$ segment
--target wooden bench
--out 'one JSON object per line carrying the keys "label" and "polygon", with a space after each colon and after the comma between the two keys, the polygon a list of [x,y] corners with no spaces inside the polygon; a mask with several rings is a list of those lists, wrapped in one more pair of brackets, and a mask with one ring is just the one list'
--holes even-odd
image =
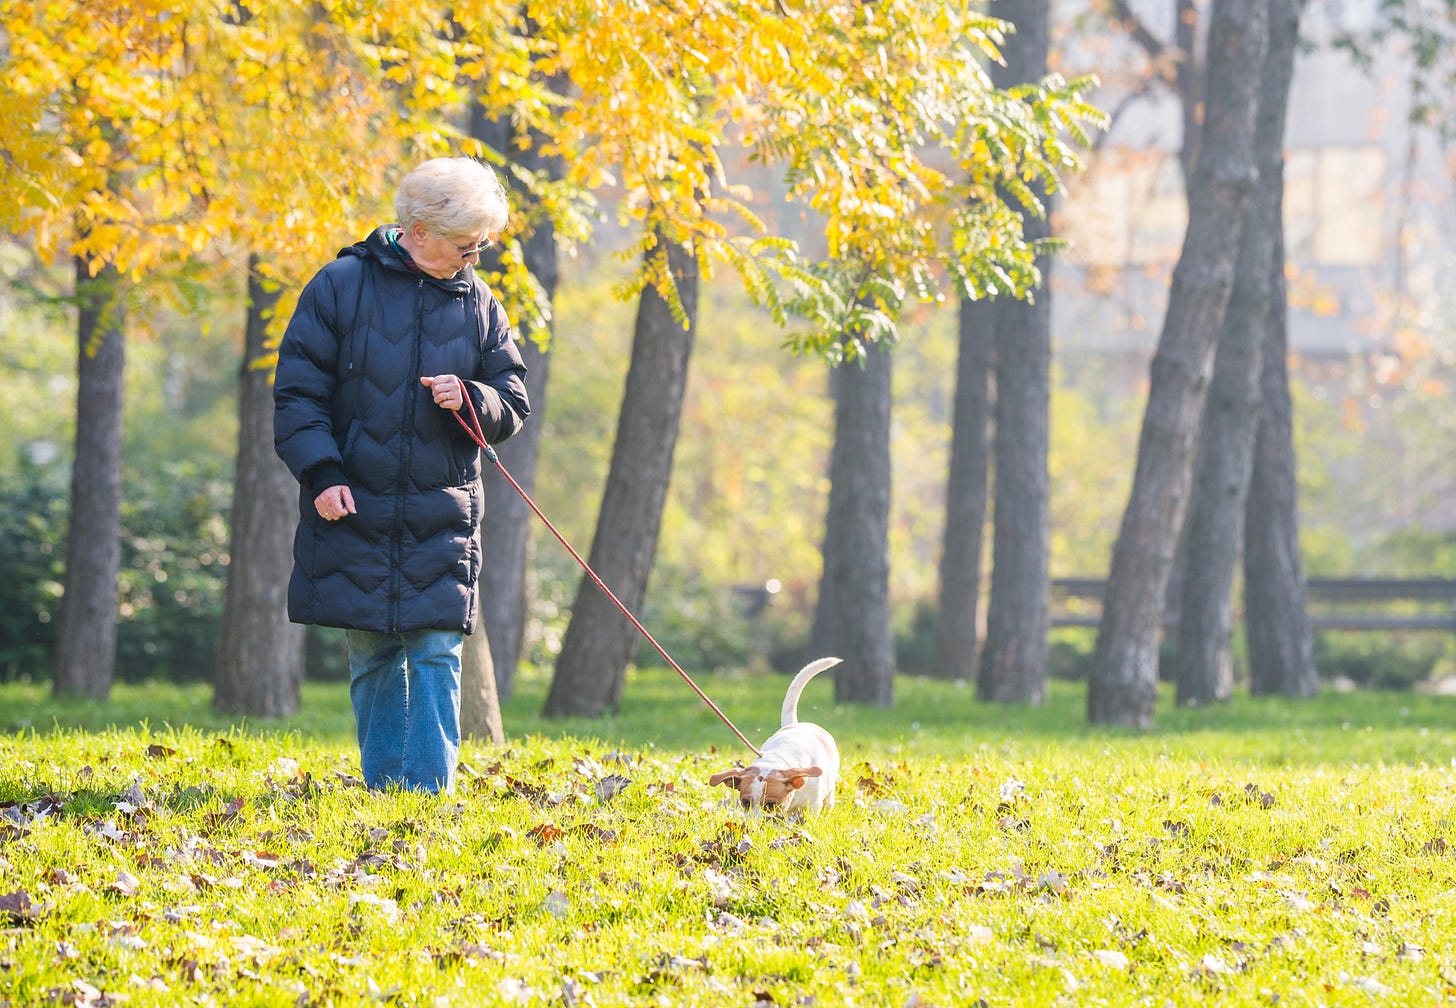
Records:
{"label": "wooden bench", "polygon": [[[1312,627],[1319,630],[1382,631],[1442,631],[1456,633],[1456,578],[1309,578],[1305,589]],[[1103,578],[1068,577],[1051,580],[1052,627],[1097,627],[1100,621],[1100,605],[1106,582]],[[1164,611],[1164,628],[1177,626],[1176,597]]]}

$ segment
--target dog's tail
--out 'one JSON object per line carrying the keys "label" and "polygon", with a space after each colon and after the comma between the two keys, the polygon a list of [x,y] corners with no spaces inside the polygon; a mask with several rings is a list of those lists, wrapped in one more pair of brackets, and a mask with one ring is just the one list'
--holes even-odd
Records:
{"label": "dog's tail", "polygon": [[801,669],[792,681],[787,691],[781,711],[781,728],[798,723],[797,707],[800,696],[807,683],[820,673],[840,663],[842,659],[835,657],[825,657],[812,662]]}

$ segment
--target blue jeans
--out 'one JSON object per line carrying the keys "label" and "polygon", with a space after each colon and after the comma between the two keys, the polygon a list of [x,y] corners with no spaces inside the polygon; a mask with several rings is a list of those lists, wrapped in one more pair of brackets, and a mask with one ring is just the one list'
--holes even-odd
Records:
{"label": "blue jeans", "polygon": [[439,793],[453,792],[460,740],[460,683],[463,634],[457,631],[423,630],[392,634],[350,630],[346,633],[351,680],[350,693],[355,716],[364,782],[372,789],[394,786]]}

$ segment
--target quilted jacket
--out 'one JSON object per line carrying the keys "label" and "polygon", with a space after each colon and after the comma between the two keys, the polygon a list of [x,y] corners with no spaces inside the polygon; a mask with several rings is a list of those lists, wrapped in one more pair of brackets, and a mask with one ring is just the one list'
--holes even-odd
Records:
{"label": "quilted jacket", "polygon": [[[482,560],[477,533],[483,509],[479,450],[450,412],[436,406],[419,377],[453,373],[464,379],[487,441],[496,444],[515,433],[529,413],[523,363],[501,305],[469,266],[446,281],[418,271],[389,239],[383,226],[365,240],[342,250],[303,290],[280,347],[275,383],[274,448],[301,484],[287,609],[293,622],[384,632],[435,629],[473,631],[477,613],[476,584]],[[330,523],[317,514],[313,501],[321,491],[342,482],[351,488],[358,513]]]}

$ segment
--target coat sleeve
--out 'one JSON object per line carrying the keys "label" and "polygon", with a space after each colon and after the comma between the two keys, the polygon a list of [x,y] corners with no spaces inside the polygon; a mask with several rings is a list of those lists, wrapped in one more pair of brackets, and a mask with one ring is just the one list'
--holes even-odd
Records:
{"label": "coat sleeve", "polygon": [[479,370],[470,378],[469,386],[484,436],[489,443],[496,444],[517,433],[531,412],[523,377],[526,369],[503,309],[495,297],[487,295],[485,335]]}
{"label": "coat sleeve", "polygon": [[304,288],[281,342],[274,386],[274,449],[300,483],[319,491],[329,486],[345,483],[341,453],[333,433],[332,403],[337,383],[337,362],[341,340],[338,330],[338,298],[331,271],[321,271]]}

